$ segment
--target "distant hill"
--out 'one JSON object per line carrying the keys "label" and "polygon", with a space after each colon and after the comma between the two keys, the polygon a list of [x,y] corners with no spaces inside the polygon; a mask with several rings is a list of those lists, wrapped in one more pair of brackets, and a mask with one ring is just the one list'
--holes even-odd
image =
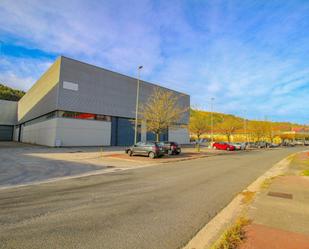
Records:
{"label": "distant hill", "polygon": [[[264,122],[269,122],[273,124],[273,128],[276,130],[285,131],[293,131],[293,130],[297,131],[304,130],[308,130],[309,128],[307,125],[303,125],[295,123],[289,122],[282,122],[270,121],[266,121]],[[214,112],[213,114],[213,118],[214,124],[215,124],[223,120],[224,118],[229,117],[235,118],[241,122],[243,122],[243,118],[230,114],[220,113]],[[209,121],[210,123],[211,116],[211,112],[202,110],[191,109],[191,115],[193,115],[195,111],[196,112],[202,112]],[[249,120],[250,119],[247,120],[248,124],[253,121],[258,121],[256,120]]]}
{"label": "distant hill", "polygon": [[24,91],[19,90],[11,88],[0,83],[0,99],[5,100],[13,101],[17,101],[23,97],[25,93]]}

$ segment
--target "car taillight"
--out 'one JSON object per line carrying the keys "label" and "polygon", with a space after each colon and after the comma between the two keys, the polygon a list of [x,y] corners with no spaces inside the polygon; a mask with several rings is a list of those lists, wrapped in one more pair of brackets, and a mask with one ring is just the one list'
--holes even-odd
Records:
{"label": "car taillight", "polygon": [[154,151],[158,151],[159,149],[159,147],[158,146],[153,146],[152,148]]}

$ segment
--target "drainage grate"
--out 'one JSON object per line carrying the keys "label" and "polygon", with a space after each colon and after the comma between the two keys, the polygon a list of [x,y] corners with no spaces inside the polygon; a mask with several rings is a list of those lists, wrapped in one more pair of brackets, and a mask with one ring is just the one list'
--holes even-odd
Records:
{"label": "drainage grate", "polygon": [[268,192],[268,194],[269,196],[282,198],[289,199],[293,199],[293,195],[291,194],[279,192]]}

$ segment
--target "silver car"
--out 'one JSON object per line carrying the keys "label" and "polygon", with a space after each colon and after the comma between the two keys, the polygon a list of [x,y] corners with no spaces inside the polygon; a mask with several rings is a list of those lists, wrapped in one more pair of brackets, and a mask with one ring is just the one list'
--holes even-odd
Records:
{"label": "silver car", "polygon": [[238,142],[236,143],[232,143],[232,144],[235,148],[237,150],[246,150],[247,148],[247,143],[243,142],[245,143]]}

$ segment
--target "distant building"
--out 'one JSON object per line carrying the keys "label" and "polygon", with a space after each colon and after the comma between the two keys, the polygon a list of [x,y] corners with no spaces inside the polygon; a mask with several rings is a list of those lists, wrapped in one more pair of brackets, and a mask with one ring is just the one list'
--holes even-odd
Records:
{"label": "distant building", "polygon": [[[41,77],[18,103],[17,121],[15,121],[14,140],[24,142],[52,146],[70,146],[131,145],[134,141],[134,126],[136,91],[137,84],[136,79],[95,66],[64,57],[59,57],[55,62]],[[184,125],[188,124],[189,116],[190,96],[162,87],[161,88],[179,95],[179,105],[189,110],[175,126],[171,127],[161,136],[161,140],[171,140],[181,143],[189,143],[189,134]],[[156,85],[141,80],[140,91],[140,104],[145,103]],[[139,125],[138,140],[155,140],[155,135],[147,131],[147,125],[143,122]]]}

